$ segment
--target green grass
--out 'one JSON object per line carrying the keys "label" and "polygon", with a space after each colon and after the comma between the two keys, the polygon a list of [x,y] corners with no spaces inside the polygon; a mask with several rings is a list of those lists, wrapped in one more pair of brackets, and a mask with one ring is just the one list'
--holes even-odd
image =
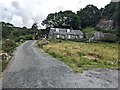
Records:
{"label": "green grass", "polygon": [[46,45],[44,45],[42,49],[47,53],[48,53],[52,56],[63,62],[73,69],[76,72],[81,72],[85,69],[101,68],[105,68],[116,69],[118,65],[117,66],[118,59],[117,61],[118,57],[118,45],[115,43],[87,43],[81,42],[65,41],[59,42],[55,41],[51,41],[50,44]]}
{"label": "green grass", "polygon": [[0,65],[1,71],[2,73],[6,68],[9,62],[10,61],[2,60],[4,61],[0,61]]}
{"label": "green grass", "polygon": [[95,28],[91,27],[86,27],[88,28],[84,28],[82,31],[85,33],[86,37],[93,37],[95,32],[96,32]]}

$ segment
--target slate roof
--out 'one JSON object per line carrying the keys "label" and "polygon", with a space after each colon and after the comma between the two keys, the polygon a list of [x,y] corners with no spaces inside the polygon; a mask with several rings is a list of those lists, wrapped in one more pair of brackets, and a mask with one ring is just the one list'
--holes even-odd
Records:
{"label": "slate roof", "polygon": [[68,35],[66,34],[71,35],[83,35],[83,33],[79,30],[70,30],[70,32],[67,32],[67,29],[58,28],[59,30],[59,32],[56,32],[56,28],[51,28],[50,32],[48,33],[50,34],[54,34],[52,33],[57,34]]}

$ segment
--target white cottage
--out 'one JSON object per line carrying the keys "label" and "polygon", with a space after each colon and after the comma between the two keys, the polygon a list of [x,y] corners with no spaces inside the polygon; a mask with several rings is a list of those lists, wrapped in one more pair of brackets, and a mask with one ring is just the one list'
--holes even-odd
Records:
{"label": "white cottage", "polygon": [[51,28],[49,33],[48,38],[62,39],[66,39],[75,40],[79,40],[83,39],[83,33],[79,30],[63,29],[61,28]]}

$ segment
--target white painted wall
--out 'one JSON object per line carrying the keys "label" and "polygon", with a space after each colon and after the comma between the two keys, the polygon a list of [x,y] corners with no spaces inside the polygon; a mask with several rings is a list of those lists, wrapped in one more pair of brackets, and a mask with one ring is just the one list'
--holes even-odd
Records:
{"label": "white painted wall", "polygon": [[82,34],[81,36],[80,34],[80,38],[83,38]]}

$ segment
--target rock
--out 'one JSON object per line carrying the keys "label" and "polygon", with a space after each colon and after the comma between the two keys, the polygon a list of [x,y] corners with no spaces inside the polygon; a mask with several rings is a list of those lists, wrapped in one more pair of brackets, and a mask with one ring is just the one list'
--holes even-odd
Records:
{"label": "rock", "polygon": [[3,60],[8,60],[12,57],[10,56],[14,56],[11,54],[9,56],[9,54],[3,51],[0,51],[0,58]]}
{"label": "rock", "polygon": [[107,30],[116,28],[117,25],[116,24],[114,20],[101,19],[99,23],[98,22],[97,27],[99,27],[99,28]]}
{"label": "rock", "polygon": [[48,42],[46,39],[44,39],[40,42],[39,47],[42,48],[43,46],[44,45],[45,45],[49,44],[49,40]]}

